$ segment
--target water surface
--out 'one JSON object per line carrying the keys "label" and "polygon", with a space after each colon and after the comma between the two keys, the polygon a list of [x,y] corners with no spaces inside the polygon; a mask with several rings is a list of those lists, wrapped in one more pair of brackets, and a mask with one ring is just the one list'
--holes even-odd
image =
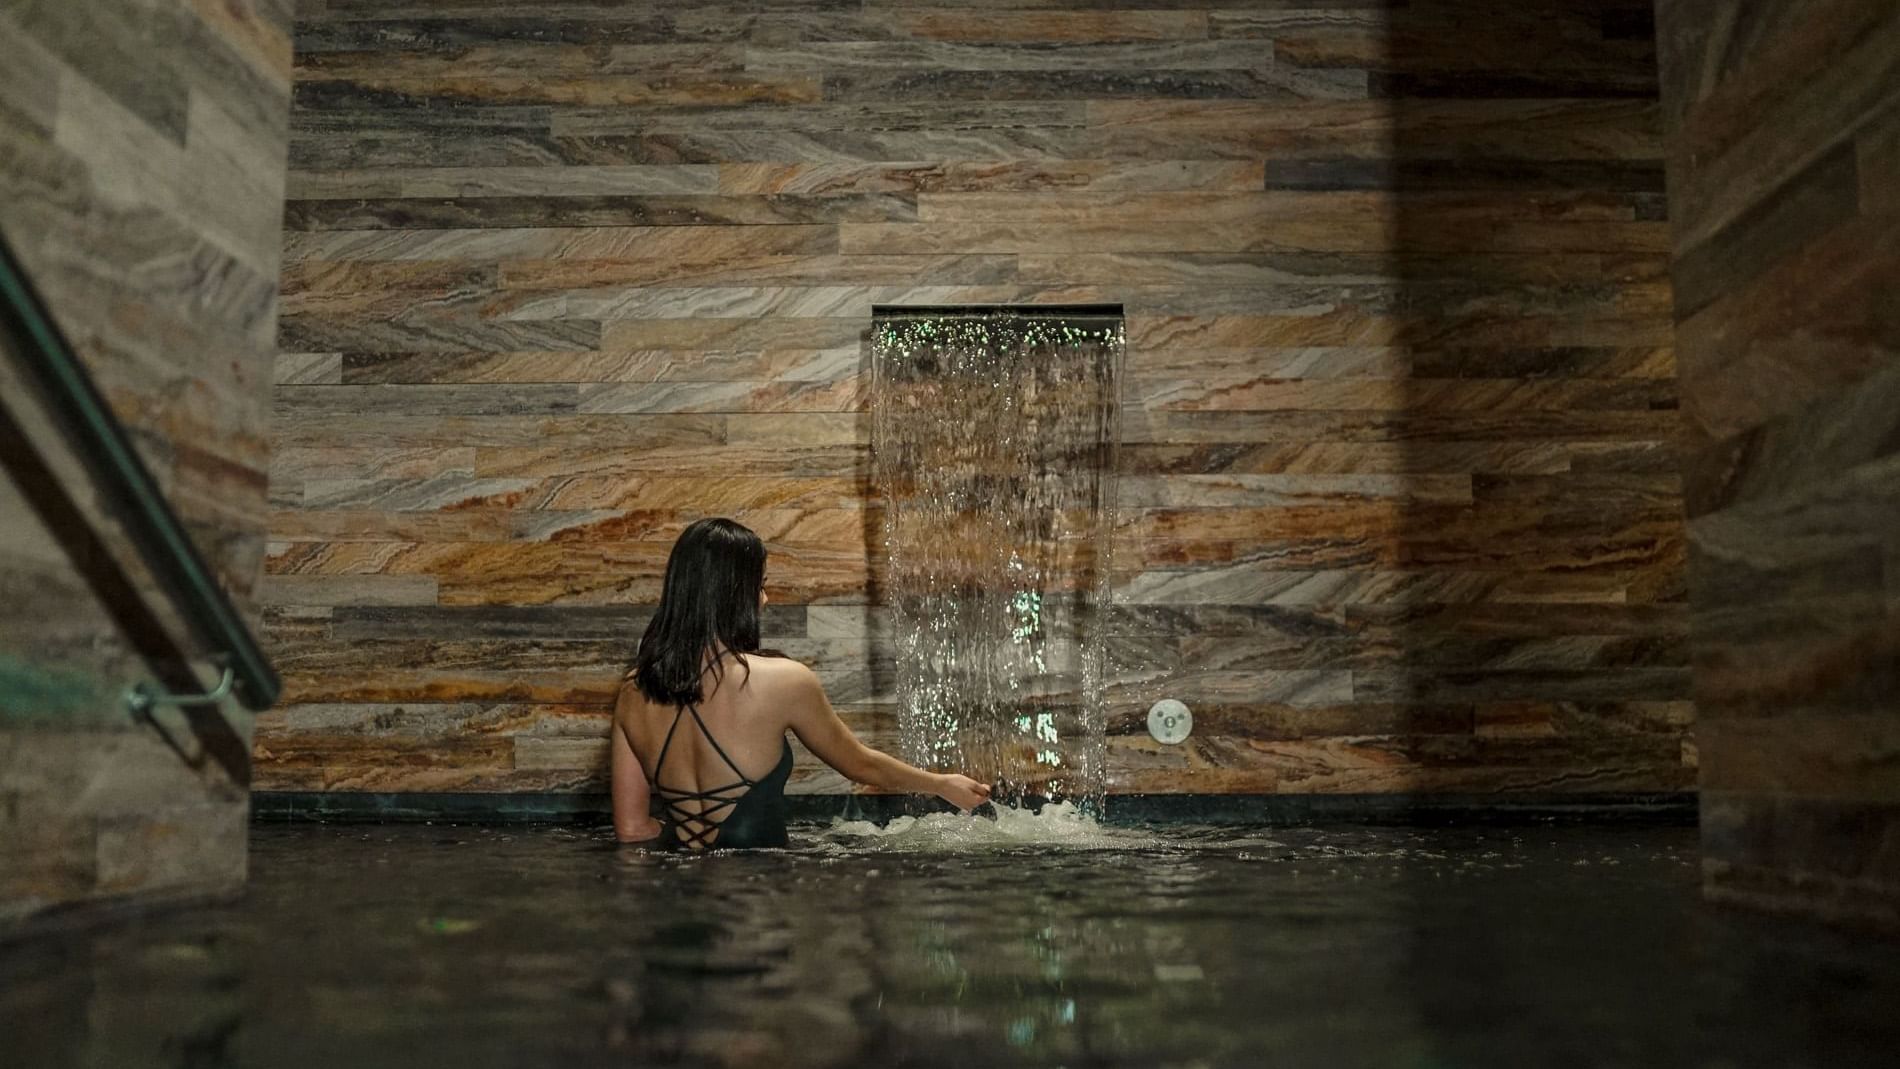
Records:
{"label": "water surface", "polygon": [[1895,1063],[1900,947],[1703,905],[1697,895],[1693,828],[1540,826],[1473,829],[1152,827],[1101,829],[1077,821],[939,819],[801,829],[794,850],[687,857],[617,847],[603,828],[466,826],[258,826],[250,892],[242,902],[4,947],[0,957],[0,1025],[11,1066],[517,1066],[534,1065],[1011,1066],[1827,1066]]}

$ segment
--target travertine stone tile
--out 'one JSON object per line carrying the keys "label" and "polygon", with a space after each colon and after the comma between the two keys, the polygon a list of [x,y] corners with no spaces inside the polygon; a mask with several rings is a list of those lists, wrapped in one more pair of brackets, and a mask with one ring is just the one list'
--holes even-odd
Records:
{"label": "travertine stone tile", "polygon": [[[220,583],[253,621],[263,551],[282,209],[290,90],[289,13],[280,4],[191,0],[75,5],[27,0],[0,14],[0,228]],[[91,557],[78,531],[45,529],[12,485],[0,486],[0,601],[7,605],[0,626],[0,779],[7,783],[0,821],[0,924],[55,905],[132,896],[162,901],[230,895],[244,878],[248,718],[233,709],[214,712],[237,755],[229,770],[186,721],[167,711],[157,715],[181,754],[124,712],[123,689],[152,674],[61,546],[122,569],[188,658],[205,655],[89,492],[74,454],[12,372],[0,372],[10,424],[66,485],[104,549]],[[321,359],[284,369],[320,374]]]}
{"label": "travertine stone tile", "polygon": [[[331,0],[299,25],[283,344],[310,359],[276,404],[272,569],[298,611],[323,609],[324,584],[431,581],[433,589],[337,585],[327,633],[302,616],[282,622],[286,656],[311,670],[263,775],[293,789],[599,790],[599,711],[611,695],[615,643],[637,640],[671,539],[692,518],[728,513],[757,528],[775,550],[769,643],[817,661],[835,700],[886,732],[890,636],[876,599],[882,514],[869,486],[868,317],[875,303],[1121,302],[1129,313],[1119,517],[1114,541],[1116,790],[1674,790],[1686,786],[1684,543],[1656,52],[1644,18],[1463,0],[1295,5],[1227,0],[1197,6],[1012,0],[959,7],[783,2],[686,10],[557,5],[525,15],[494,0],[418,4]],[[1207,736],[1182,751],[1146,747],[1138,717],[1166,693],[1192,696]],[[402,765],[405,741],[499,733],[529,741]],[[851,789],[801,753],[794,790]]]}
{"label": "travertine stone tile", "polygon": [[1710,898],[1846,921],[1900,926],[1900,878],[1892,865],[1900,784],[1893,769],[1896,694],[1900,695],[1899,561],[1891,532],[1900,528],[1900,476],[1895,411],[1900,332],[1895,315],[1894,117],[1900,96],[1900,12],[1887,5],[1807,0],[1783,5],[1662,3],[1658,9],[1665,102],[1674,130],[1669,156],[1682,394],[1694,685],[1699,717],[1694,749],[1703,795],[1704,887]]}

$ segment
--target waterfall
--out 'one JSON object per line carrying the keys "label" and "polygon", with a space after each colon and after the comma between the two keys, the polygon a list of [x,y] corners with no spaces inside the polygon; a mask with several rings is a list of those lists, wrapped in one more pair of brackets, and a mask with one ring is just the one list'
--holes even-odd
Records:
{"label": "waterfall", "polygon": [[928,768],[962,771],[995,784],[997,800],[1018,805],[1041,799],[1067,800],[1098,813],[1105,793],[1105,684],[1123,323],[1119,309],[879,309],[874,316],[871,389],[873,470],[884,510],[885,565],[876,590],[890,618],[900,735],[906,759]]}

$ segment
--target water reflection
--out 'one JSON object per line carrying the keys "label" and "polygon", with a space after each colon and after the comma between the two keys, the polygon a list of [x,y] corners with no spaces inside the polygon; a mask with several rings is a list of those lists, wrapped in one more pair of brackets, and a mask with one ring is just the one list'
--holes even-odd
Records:
{"label": "water reflection", "polygon": [[1101,828],[993,822],[807,828],[792,851],[682,857],[615,848],[604,829],[259,828],[251,893],[242,903],[6,948],[0,955],[0,1025],[12,1065],[584,1065],[775,1066],[1729,1064],[1877,1064],[1896,1036],[1883,1011],[1900,991],[1891,954],[1842,940],[1759,938],[1759,919],[1708,911],[1697,900],[1692,828],[1510,830]]}

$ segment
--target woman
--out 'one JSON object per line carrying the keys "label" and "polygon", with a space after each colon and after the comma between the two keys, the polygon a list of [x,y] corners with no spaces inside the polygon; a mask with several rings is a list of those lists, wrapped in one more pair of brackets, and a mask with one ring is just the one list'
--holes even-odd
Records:
{"label": "woman", "polygon": [[[620,689],[611,732],[613,810],[619,840],[690,849],[784,846],[786,838],[783,792],[794,760],[785,733],[791,730],[810,751],[853,781],[894,791],[936,794],[965,811],[983,803],[991,789],[963,775],[928,773],[863,745],[837,716],[812,670],[775,652],[759,650],[766,549],[748,528],[728,519],[706,519],[687,526],[669,556],[660,603],[642,639],[634,665]],[[649,811],[657,795],[659,820]]]}

